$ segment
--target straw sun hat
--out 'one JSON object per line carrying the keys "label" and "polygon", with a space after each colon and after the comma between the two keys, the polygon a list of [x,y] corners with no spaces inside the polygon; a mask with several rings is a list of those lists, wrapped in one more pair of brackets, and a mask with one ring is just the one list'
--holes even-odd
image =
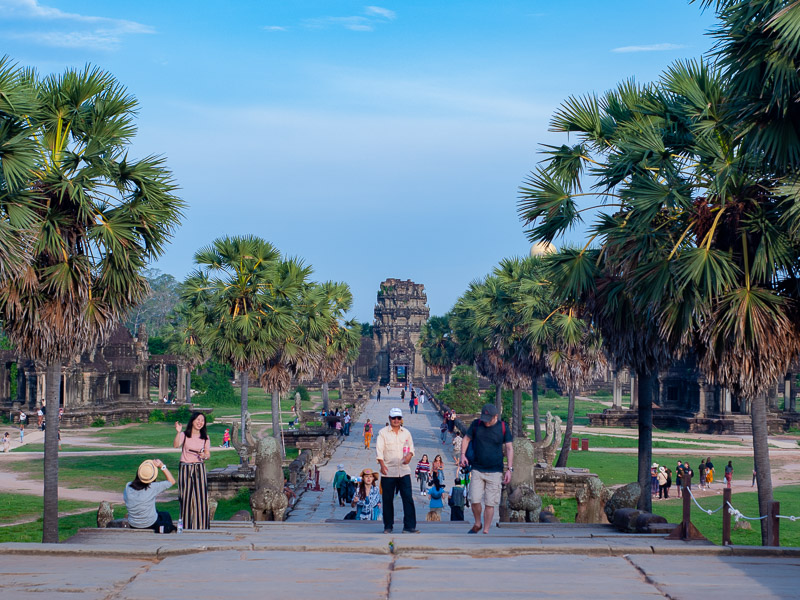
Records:
{"label": "straw sun hat", "polygon": [[367,474],[371,474],[376,482],[379,478],[380,474],[377,472],[369,468],[366,468],[362,470],[360,474],[360,478],[363,479],[364,475]]}
{"label": "straw sun hat", "polygon": [[158,471],[158,468],[153,461],[148,459],[146,460],[139,466],[137,474],[140,481],[145,484],[149,484],[156,480]]}

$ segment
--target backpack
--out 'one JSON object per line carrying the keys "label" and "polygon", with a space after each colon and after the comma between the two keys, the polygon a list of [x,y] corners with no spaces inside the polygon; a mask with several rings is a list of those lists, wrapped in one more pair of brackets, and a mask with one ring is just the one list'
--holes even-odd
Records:
{"label": "backpack", "polygon": [[[475,455],[472,440],[471,438],[469,443],[465,452],[465,456],[470,465],[473,463]],[[506,431],[506,422],[501,420],[502,426],[502,433],[504,438]]]}
{"label": "backpack", "polygon": [[465,505],[465,500],[464,489],[461,487],[453,487],[450,495],[450,499],[449,503],[451,506],[463,508]]}

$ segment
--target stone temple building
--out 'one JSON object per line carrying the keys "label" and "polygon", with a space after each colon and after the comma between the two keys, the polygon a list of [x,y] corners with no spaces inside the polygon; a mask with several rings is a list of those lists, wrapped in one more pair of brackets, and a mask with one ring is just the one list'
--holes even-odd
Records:
{"label": "stone temple building", "polygon": [[[148,350],[148,336],[143,326],[134,338],[124,326],[119,325],[104,343],[63,368],[60,399],[60,405],[64,410],[62,425],[88,425],[100,416],[113,422],[123,418],[138,418],[152,410],[152,402],[171,396],[180,402],[187,398],[188,370],[182,357],[167,355],[151,355]],[[32,412],[41,407],[46,391],[45,365],[40,365],[12,350],[2,350],[0,354],[0,408],[16,419],[20,410]],[[158,387],[158,397],[151,398],[150,387]]]}
{"label": "stone temple building", "polygon": [[417,379],[422,379],[427,373],[418,346],[422,326],[430,316],[424,285],[405,280],[390,278],[381,283],[374,311],[373,338],[377,367],[375,374],[381,385],[388,383],[399,385]]}

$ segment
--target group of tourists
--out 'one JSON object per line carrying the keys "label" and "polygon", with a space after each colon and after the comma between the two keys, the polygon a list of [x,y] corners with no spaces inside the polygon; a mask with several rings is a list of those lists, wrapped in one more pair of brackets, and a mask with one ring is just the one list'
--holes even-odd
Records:
{"label": "group of tourists", "polygon": [[[448,492],[445,462],[442,455],[436,455],[431,462],[427,454],[423,454],[414,469],[420,495],[428,498],[427,521],[440,521],[445,505],[450,507],[450,521],[464,521],[464,508],[471,508],[475,523],[468,533],[488,533],[496,508],[499,504],[502,486],[509,483],[513,469],[513,449],[510,428],[500,419],[495,405],[488,404],[483,407],[480,417],[472,422],[466,435],[455,434],[454,452],[457,446],[457,471]],[[396,407],[389,410],[389,423],[378,432],[376,444],[376,457],[381,470],[363,469],[357,477],[347,475],[343,464],[338,464],[333,483],[335,497],[342,507],[349,505],[354,509],[345,518],[360,520],[382,520],[385,533],[393,533],[395,512],[395,496],[399,495],[402,504],[404,533],[418,533],[411,477],[411,463],[415,455],[414,441],[410,431],[403,426],[403,411]],[[368,419],[365,425],[365,448],[369,448],[372,424]],[[455,413],[446,415],[442,422],[455,424]]]}
{"label": "group of tourists", "polygon": [[329,429],[334,429],[337,434],[341,436],[349,437],[351,428],[352,418],[348,410],[346,409],[338,408],[334,410],[321,411],[320,416],[327,422]]}
{"label": "group of tourists", "polygon": [[[181,449],[178,480],[179,492],[179,520],[178,529],[208,529],[210,524],[207,477],[205,463],[210,457],[210,440],[206,430],[206,418],[201,412],[193,412],[185,428],[179,422],[175,423],[176,434],[172,446]],[[156,510],[156,497],[176,483],[175,478],[164,463],[158,459],[148,459],[141,463],[133,480],[126,485],[123,494],[128,513],[128,523],[132,528],[143,529],[152,529],[158,533],[170,533],[176,529],[169,512]],[[159,470],[163,472],[166,481],[156,481]]]}
{"label": "group of tourists", "polygon": [[[420,405],[425,403],[426,399],[425,393],[422,389],[417,394],[417,390],[411,385],[409,396],[409,414],[418,414],[419,408]],[[404,386],[400,391],[401,401],[404,401],[406,397],[406,390]],[[387,385],[387,390],[389,389]]]}
{"label": "group of tourists", "polygon": [[[673,473],[675,476],[674,482],[677,487],[677,495],[680,499],[682,492],[682,488],[685,483],[690,490],[695,482],[701,491],[710,490],[715,479],[716,470],[710,456],[701,460],[696,471],[690,467],[688,461],[678,460],[674,473],[671,469],[654,462],[651,467],[651,494],[653,498],[668,499],[670,489],[673,484]],[[733,473],[732,460],[724,467],[724,480],[727,488],[731,488]]]}

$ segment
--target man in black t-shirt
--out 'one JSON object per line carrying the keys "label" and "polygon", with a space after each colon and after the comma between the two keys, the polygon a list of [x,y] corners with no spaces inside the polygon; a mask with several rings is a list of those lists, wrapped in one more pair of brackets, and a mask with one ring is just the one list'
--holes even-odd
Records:
{"label": "man in black t-shirt", "polygon": [[[471,463],[472,473],[470,488],[470,503],[476,523],[468,533],[475,534],[483,529],[483,534],[488,534],[496,506],[500,504],[501,486],[510,483],[513,467],[513,451],[511,430],[499,417],[497,409],[494,404],[486,404],[482,409],[480,418],[472,422],[462,443],[461,466],[466,466]],[[508,457],[508,470],[504,472],[503,452]],[[468,461],[467,455],[468,451],[472,455]],[[483,509],[483,521],[480,515]]]}

